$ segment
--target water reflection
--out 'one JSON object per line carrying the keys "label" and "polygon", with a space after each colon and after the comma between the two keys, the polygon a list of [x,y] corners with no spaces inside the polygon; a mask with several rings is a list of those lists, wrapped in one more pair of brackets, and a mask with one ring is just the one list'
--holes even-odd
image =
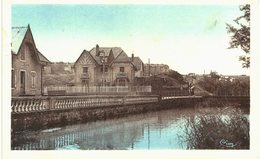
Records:
{"label": "water reflection", "polygon": [[12,150],[45,150],[49,149],[53,150],[55,149],[59,150],[62,149],[66,150],[81,149],[100,149],[104,150],[111,149],[118,149],[122,150],[127,149],[186,149],[188,145],[180,140],[180,136],[184,136],[185,122],[187,118],[194,118],[195,110],[193,109],[184,109],[180,110],[176,109],[167,110],[156,112],[152,112],[144,114],[134,115],[128,117],[117,119],[102,121],[63,127],[34,132],[25,132],[12,136]]}

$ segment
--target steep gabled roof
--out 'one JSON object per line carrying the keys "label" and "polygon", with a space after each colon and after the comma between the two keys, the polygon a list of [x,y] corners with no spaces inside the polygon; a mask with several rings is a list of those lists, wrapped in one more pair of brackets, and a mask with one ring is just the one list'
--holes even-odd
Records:
{"label": "steep gabled roof", "polygon": [[137,70],[141,70],[143,64],[142,60],[138,57],[134,57],[132,62],[136,68]]}
{"label": "steep gabled roof", "polygon": [[41,52],[37,50],[38,55],[41,62],[51,63]]}
{"label": "steep gabled roof", "polygon": [[79,61],[82,56],[86,54],[87,56],[89,54],[91,58],[93,58],[95,62],[96,62],[96,61],[90,53],[89,51],[83,50],[83,51],[74,64],[73,67],[75,67],[76,63]]}
{"label": "steep gabled roof", "polygon": [[127,55],[123,50],[114,60],[113,62],[115,63],[122,62],[131,62],[131,61]]}
{"label": "steep gabled roof", "polygon": [[119,47],[113,47],[112,50],[114,57],[115,58],[122,52],[124,51]]}
{"label": "steep gabled roof", "polygon": [[27,34],[30,34],[32,38],[32,45],[35,52],[36,57],[39,63],[41,64],[45,64],[50,62],[45,56],[40,53],[36,47],[31,30],[29,24],[27,27],[12,27],[11,51],[11,53],[17,55],[19,53],[21,46],[22,45]]}
{"label": "steep gabled roof", "polygon": [[105,56],[109,56],[110,52],[111,52],[111,48],[107,47],[101,47],[103,48],[99,48],[100,52],[106,53],[105,54]]}
{"label": "steep gabled roof", "polygon": [[[109,57],[110,54],[112,54],[112,59],[113,57],[112,61],[111,59],[108,59],[109,63],[111,61],[113,62],[115,58],[116,59],[118,57],[121,52],[123,52],[123,50],[119,47],[99,47],[99,51],[102,52],[106,53],[105,54],[105,56]],[[91,49],[90,52],[91,55],[99,65],[102,65],[101,59],[100,57],[96,55],[96,47],[95,47]]]}
{"label": "steep gabled roof", "polygon": [[19,50],[23,40],[25,36],[28,29],[28,27],[12,27],[12,34],[11,45],[11,49],[12,53],[17,54]]}
{"label": "steep gabled roof", "polygon": [[[95,47],[91,49],[90,52],[91,55],[98,64],[101,65],[102,63],[101,62],[101,58],[100,57],[96,55],[96,47]],[[104,53],[106,54],[104,55],[108,57],[111,50],[111,48],[105,47],[101,47],[100,46],[99,51]]]}

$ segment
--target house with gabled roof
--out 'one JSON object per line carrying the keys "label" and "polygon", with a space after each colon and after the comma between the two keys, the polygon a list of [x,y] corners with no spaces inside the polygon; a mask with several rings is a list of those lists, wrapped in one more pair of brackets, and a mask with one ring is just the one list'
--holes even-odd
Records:
{"label": "house with gabled roof", "polygon": [[124,86],[132,84],[136,68],[135,67],[131,60],[123,50],[119,47],[100,47],[97,45],[89,51],[84,50],[76,61],[73,66],[75,74],[75,85],[94,86],[105,86],[103,85],[110,86],[115,85]]}
{"label": "house with gabled roof", "polygon": [[131,60],[136,69],[135,71],[135,75],[134,84],[137,85],[146,85],[148,84],[146,80],[146,77],[144,75],[144,64],[141,59],[137,56],[136,58],[133,53],[131,59]]}
{"label": "house with gabled roof", "polygon": [[143,62],[140,58],[140,57],[137,56],[136,58],[133,53],[131,59],[131,60],[136,69],[135,73],[135,77],[143,77],[144,75],[144,63]]}
{"label": "house with gabled roof", "polygon": [[11,82],[12,96],[34,95],[38,96],[43,94],[42,75],[44,66],[50,62],[37,48],[29,25],[25,27],[12,27],[11,50],[12,57],[12,61]]}

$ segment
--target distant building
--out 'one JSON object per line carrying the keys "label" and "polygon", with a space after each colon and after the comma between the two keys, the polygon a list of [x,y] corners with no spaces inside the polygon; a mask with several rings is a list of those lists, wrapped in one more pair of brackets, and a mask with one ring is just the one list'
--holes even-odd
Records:
{"label": "distant building", "polygon": [[144,67],[144,74],[147,76],[151,76],[160,74],[169,72],[169,70],[170,70],[168,65],[164,64],[145,64]]}
{"label": "distant building", "polygon": [[64,71],[69,72],[73,73],[71,72],[73,72],[72,66],[73,68],[73,64],[69,63],[67,63],[64,67]]}
{"label": "distant building", "polygon": [[76,85],[94,86],[101,85],[108,85],[106,86],[114,85],[125,86],[130,84],[133,82],[136,68],[135,67],[131,60],[123,50],[119,47],[100,47],[97,45],[89,51],[84,50],[74,64],[75,80]]}
{"label": "distant building", "polygon": [[195,73],[189,73],[188,76],[193,77],[197,76],[196,75]]}
{"label": "distant building", "polygon": [[140,58],[138,57],[134,57],[134,54],[132,54],[131,60],[134,65],[136,69],[135,73],[135,77],[143,77],[144,75],[144,64]]}
{"label": "distant building", "polygon": [[11,45],[12,63],[11,80],[12,96],[29,95],[41,95],[43,90],[42,81],[42,75],[44,66],[50,61],[40,53],[35,44],[31,30],[29,25],[26,27],[12,27],[12,38]]}
{"label": "distant building", "polygon": [[136,69],[135,72],[134,85],[148,85],[148,82],[147,84],[146,79],[144,75],[144,64],[140,58],[138,57],[134,57],[133,53],[131,58],[132,62],[134,65]]}

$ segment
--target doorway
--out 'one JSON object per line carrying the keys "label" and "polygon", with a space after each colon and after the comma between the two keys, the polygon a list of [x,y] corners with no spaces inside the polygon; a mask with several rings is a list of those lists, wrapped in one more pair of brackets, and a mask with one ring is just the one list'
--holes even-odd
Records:
{"label": "doorway", "polygon": [[25,95],[25,71],[20,71],[20,93],[21,95]]}

